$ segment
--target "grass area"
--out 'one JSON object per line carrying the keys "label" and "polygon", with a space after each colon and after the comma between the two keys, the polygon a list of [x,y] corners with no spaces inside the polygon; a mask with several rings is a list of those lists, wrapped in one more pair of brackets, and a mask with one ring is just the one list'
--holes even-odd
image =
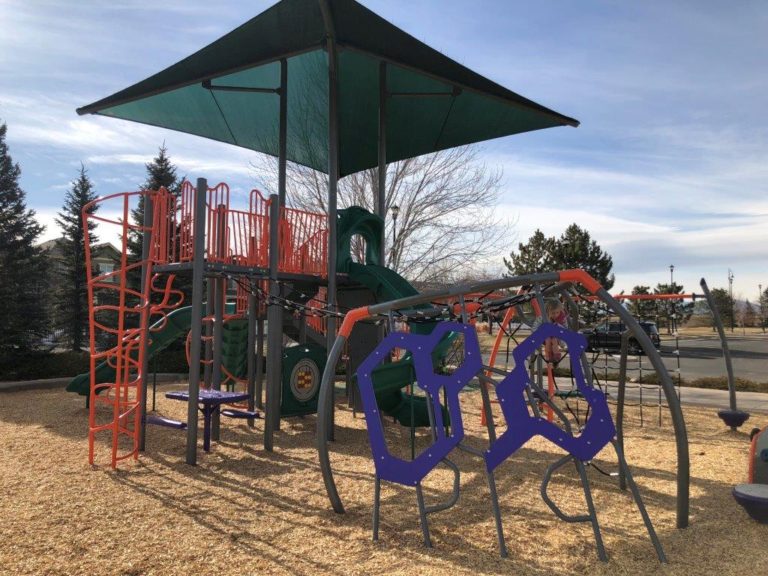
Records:
{"label": "grass area", "polygon": [[[728,385],[726,376],[689,378],[681,377],[679,383],[684,386],[709,389],[728,390]],[[768,381],[759,382],[742,378],[736,378],[735,385],[737,391],[760,392],[768,392]],[[694,328],[682,328],[679,332],[680,337],[710,337],[715,335],[710,327],[696,327]],[[490,355],[497,336],[486,333],[478,333],[481,350],[484,355]],[[639,379],[639,383],[648,384],[659,384],[658,375],[654,372],[647,372]],[[611,371],[606,374],[601,371],[598,375],[601,380],[618,381],[620,374],[616,371]],[[570,377],[570,370],[566,367],[557,367],[554,374],[559,377]],[[746,335],[759,336],[763,334],[761,328],[746,328]],[[529,332],[520,330],[519,337],[520,341],[528,336]],[[735,337],[743,336],[740,328],[734,332]],[[662,341],[668,340],[669,336],[662,334]],[[677,376],[672,375],[674,382],[678,382]],[[725,336],[730,337],[731,333],[727,331]],[[504,343],[501,352],[505,352]],[[509,348],[514,348],[514,341]]]}
{"label": "grass area", "polygon": [[[686,379],[681,377],[679,380],[680,385],[689,387],[720,390],[727,390],[728,386],[727,377],[722,376],[716,377],[706,377]],[[735,378],[735,387],[737,392],[768,392],[768,382],[758,382],[741,378]],[[643,384],[659,384],[658,374],[655,372],[645,373],[641,378],[632,381],[636,381]],[[607,375],[601,371],[598,375],[600,380],[613,381],[619,381],[619,372],[608,372]],[[570,377],[570,369],[559,367],[555,369],[555,376],[560,377]],[[675,384],[678,384],[678,377],[671,375]]]}

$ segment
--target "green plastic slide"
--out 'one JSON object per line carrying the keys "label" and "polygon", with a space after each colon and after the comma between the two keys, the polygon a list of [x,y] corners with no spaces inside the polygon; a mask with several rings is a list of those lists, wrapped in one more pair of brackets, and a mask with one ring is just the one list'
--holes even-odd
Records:
{"label": "green plastic slide", "polygon": [[[222,354],[222,361],[225,367],[233,376],[240,377],[244,376],[247,364],[247,321],[243,318],[224,323]],[[179,338],[185,336],[191,326],[191,305],[171,311],[164,320],[160,320],[151,326],[150,343],[147,350],[149,359],[160,353]],[[66,390],[84,396],[88,396],[90,392],[90,371],[75,377],[68,385]],[[115,369],[104,362],[96,367],[96,383],[114,382],[115,377]],[[226,309],[227,313],[234,313],[234,304],[228,303]],[[167,320],[165,327],[161,324]]]}
{"label": "green plastic slide", "polygon": [[[403,393],[403,389],[414,381],[413,361],[409,353],[401,361],[381,365],[373,371],[372,376],[377,402],[381,410],[405,426],[429,426],[429,418],[425,398],[420,396],[410,396]],[[369,288],[373,292],[377,302],[388,301],[418,294],[417,290],[406,280],[389,268],[373,264],[364,265],[357,263],[349,263],[348,268],[349,278]],[[432,354],[433,360],[438,363],[447,353],[455,339],[455,335],[443,338]],[[427,334],[433,330],[434,323],[413,323],[410,327],[412,333]],[[428,304],[415,307],[425,309],[432,307]],[[444,420],[448,423],[448,415],[444,410]]]}
{"label": "green plastic slide", "polygon": [[[191,324],[191,305],[171,311],[167,316],[167,324],[156,332],[152,332],[147,352],[150,359],[166,348],[180,337],[189,331]],[[90,395],[90,371],[74,377],[65,390],[84,396]],[[96,366],[96,383],[112,382],[115,378],[115,369],[104,362]],[[160,320],[151,326],[151,330],[159,328],[165,320]]]}

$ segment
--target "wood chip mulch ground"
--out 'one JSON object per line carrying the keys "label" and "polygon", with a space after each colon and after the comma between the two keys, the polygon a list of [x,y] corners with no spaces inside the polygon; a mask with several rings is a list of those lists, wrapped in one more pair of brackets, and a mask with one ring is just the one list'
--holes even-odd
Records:
{"label": "wood chip mulch ground", "polygon": [[[253,431],[244,422],[224,420],[220,442],[192,468],[184,463],[185,433],[163,428],[150,428],[146,453],[136,462],[126,462],[117,470],[87,464],[87,415],[82,398],[53,389],[0,394],[0,574],[174,575],[329,574],[508,574],[539,575],[592,574],[768,575],[768,526],[752,522],[731,496],[732,486],[746,479],[749,428],[768,424],[768,416],[755,414],[740,433],[726,429],[711,409],[685,408],[691,455],[691,524],[686,530],[675,529],[675,449],[669,418],[641,426],[630,410],[626,431],[627,457],[671,563],[660,566],[629,494],[619,491],[616,480],[591,469],[590,476],[610,562],[598,561],[589,524],[566,524],[556,519],[538,495],[543,470],[558,457],[558,449],[537,437],[498,469],[497,480],[510,558],[499,558],[482,463],[473,456],[454,451],[451,459],[461,467],[461,499],[453,509],[429,516],[434,548],[424,549],[413,489],[383,485],[380,542],[371,542],[373,472],[364,425],[340,399],[333,461],[347,513],[339,516],[330,509],[317,463],[314,416],[284,420],[273,453],[263,451],[260,420]],[[573,467],[566,467],[556,476],[550,493],[568,513],[582,513],[585,504]],[[480,447],[484,437],[479,422],[479,392],[462,394],[466,431]],[[439,467],[424,483],[428,505],[449,496],[453,474]],[[182,420],[185,405],[159,398],[158,412]],[[388,424],[388,440],[407,444],[409,430]],[[615,457],[606,448],[595,462],[606,471],[616,471]],[[109,450],[103,443],[96,454],[104,462]]]}

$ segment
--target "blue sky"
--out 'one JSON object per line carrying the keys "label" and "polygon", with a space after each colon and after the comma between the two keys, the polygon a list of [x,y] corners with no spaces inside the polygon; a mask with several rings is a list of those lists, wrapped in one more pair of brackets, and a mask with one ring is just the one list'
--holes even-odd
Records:
{"label": "blue sky", "polygon": [[[558,236],[570,222],[578,222],[613,256],[617,290],[669,281],[669,264],[675,264],[675,280],[694,291],[703,275],[711,286],[726,286],[729,267],[734,272],[734,294],[755,301],[759,282],[768,287],[768,7],[761,0],[649,2],[554,0],[534,3],[509,0],[362,0],[365,5],[428,44],[508,88],[582,122],[580,128],[556,128],[494,141],[483,145],[484,162],[504,170],[504,188],[498,212],[510,221],[508,251],[538,228]],[[8,143],[15,161],[21,164],[28,201],[48,227],[46,237],[57,236],[53,218],[82,161],[88,169],[99,194],[136,189],[145,179],[144,167],[164,141],[181,173],[250,188],[258,178],[251,166],[255,153],[191,136],[106,118],[76,116],[75,109],[145,78],[211,42],[273,4],[262,0],[221,2],[118,0],[112,1],[0,0],[0,120],[8,123]]]}

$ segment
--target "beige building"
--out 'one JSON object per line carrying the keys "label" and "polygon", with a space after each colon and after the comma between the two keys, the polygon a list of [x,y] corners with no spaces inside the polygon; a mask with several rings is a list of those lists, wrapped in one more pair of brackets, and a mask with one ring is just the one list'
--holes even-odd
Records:
{"label": "beige building", "polygon": [[[97,266],[100,274],[105,274],[111,272],[119,265],[121,254],[119,250],[112,244],[108,242],[104,242],[91,247],[92,263]],[[51,271],[54,277],[64,272],[65,264],[64,266],[65,257],[62,250],[62,246],[64,239],[63,237],[46,241],[39,246],[47,252],[52,267]]]}

